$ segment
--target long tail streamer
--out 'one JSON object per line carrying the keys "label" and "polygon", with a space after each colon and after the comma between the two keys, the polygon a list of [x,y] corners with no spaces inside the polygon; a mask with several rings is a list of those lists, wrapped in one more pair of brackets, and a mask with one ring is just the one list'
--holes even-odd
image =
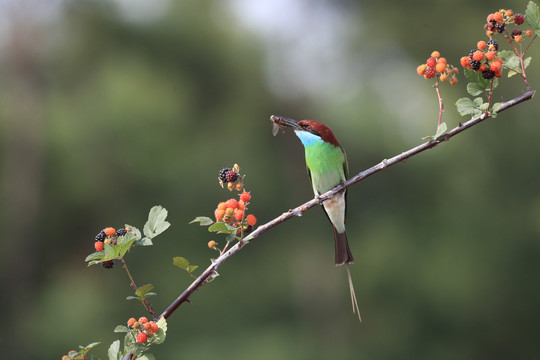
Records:
{"label": "long tail streamer", "polygon": [[349,266],[349,263],[346,263],[349,284],[351,297],[352,307],[353,313],[357,313],[360,322],[362,322],[362,320],[357,302],[357,300],[353,284]]}

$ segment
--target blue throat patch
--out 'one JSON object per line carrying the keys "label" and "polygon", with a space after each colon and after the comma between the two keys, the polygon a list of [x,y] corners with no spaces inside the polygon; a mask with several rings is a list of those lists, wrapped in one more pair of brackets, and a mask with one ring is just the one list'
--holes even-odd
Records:
{"label": "blue throat patch", "polygon": [[305,131],[295,130],[295,133],[297,136],[301,141],[304,146],[308,146],[318,142],[322,142],[323,140],[318,136],[311,133]]}

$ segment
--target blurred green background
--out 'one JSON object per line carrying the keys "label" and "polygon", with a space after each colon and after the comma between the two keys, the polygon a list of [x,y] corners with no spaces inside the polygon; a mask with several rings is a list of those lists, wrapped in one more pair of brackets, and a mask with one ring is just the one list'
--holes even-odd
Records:
{"label": "blurred green background", "polygon": [[[184,256],[205,268],[215,253],[205,246],[210,239],[223,240],[188,222],[197,215],[211,216],[217,203],[231,196],[217,185],[218,169],[240,163],[253,196],[251,208],[261,224],[312,198],[299,141],[290,133],[272,137],[269,114],[314,119],[329,125],[348,152],[351,175],[420,143],[422,137],[435,133],[438,105],[433,85],[414,71],[436,49],[454,65],[482,38],[485,16],[501,7],[524,11],[527,1],[378,1],[111,0],[4,0],[0,2],[0,157],[2,313],[0,344],[5,359],[57,359],[79,345],[103,341],[93,354],[104,359],[109,344],[119,337],[111,331],[130,317],[145,315],[142,306],[124,299],[132,292],[121,268],[85,267],[84,256],[93,251],[94,235],[106,226],[143,225],[151,205],[167,207],[172,227],[155,241],[155,247],[134,250],[127,259],[138,284],[154,283],[158,296],[150,300],[159,313],[190,283],[190,278],[172,264],[172,256]],[[332,231],[319,208],[272,230],[221,267],[219,279],[199,291],[169,319],[168,340],[152,349],[157,358],[226,359],[526,359],[538,357],[540,221],[539,106],[535,98],[431,150],[367,179],[349,190],[348,233],[356,262],[351,269],[364,321],[361,325],[351,311],[345,269],[333,266]],[[461,76],[457,86],[441,85],[446,105],[444,119],[451,128],[463,121],[452,104],[465,94],[466,80]],[[503,76],[495,99],[509,100],[525,91],[522,80]],[[533,89],[540,83],[540,43],[530,49],[533,61],[528,73]]]}

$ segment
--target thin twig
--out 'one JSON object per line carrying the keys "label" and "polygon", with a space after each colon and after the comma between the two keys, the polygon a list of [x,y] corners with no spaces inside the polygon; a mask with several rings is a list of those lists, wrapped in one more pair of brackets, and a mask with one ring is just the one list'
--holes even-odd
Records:
{"label": "thin twig", "polygon": [[[127,274],[130,280],[131,284],[131,287],[134,289],[135,293],[138,289],[128,268],[126,263],[122,257],[121,259],[120,259]],[[156,316],[150,303],[143,297],[142,302],[145,307],[154,319]]]}
{"label": "thin twig", "polygon": [[[210,266],[196,279],[182,293],[159,317],[168,318],[180,305],[189,300],[192,294],[201,287],[206,284],[213,275],[217,273],[218,268],[236,253],[257,238],[269,230],[294,217],[301,216],[307,210],[332,197],[343,190],[370,176],[391,166],[404,161],[426,150],[433,148],[442,142],[450,140],[454,136],[491,117],[489,114],[484,113],[479,116],[468,121],[453,129],[434,140],[428,141],[411,149],[379,163],[359,173],[343,183],[313,199],[301,205],[258,227],[246,237],[242,243],[237,243],[227,251],[214,260]],[[534,95],[536,91],[528,91],[523,94],[509,101],[502,103],[498,113],[502,112],[525,101],[530,100]],[[131,359],[131,354],[128,354],[122,359],[127,360]]]}

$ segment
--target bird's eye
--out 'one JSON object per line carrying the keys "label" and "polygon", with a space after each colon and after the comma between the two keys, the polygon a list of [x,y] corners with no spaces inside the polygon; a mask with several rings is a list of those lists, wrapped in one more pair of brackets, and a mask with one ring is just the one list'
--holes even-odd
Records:
{"label": "bird's eye", "polygon": [[308,130],[311,130],[312,128],[313,127],[309,125],[305,128]]}

